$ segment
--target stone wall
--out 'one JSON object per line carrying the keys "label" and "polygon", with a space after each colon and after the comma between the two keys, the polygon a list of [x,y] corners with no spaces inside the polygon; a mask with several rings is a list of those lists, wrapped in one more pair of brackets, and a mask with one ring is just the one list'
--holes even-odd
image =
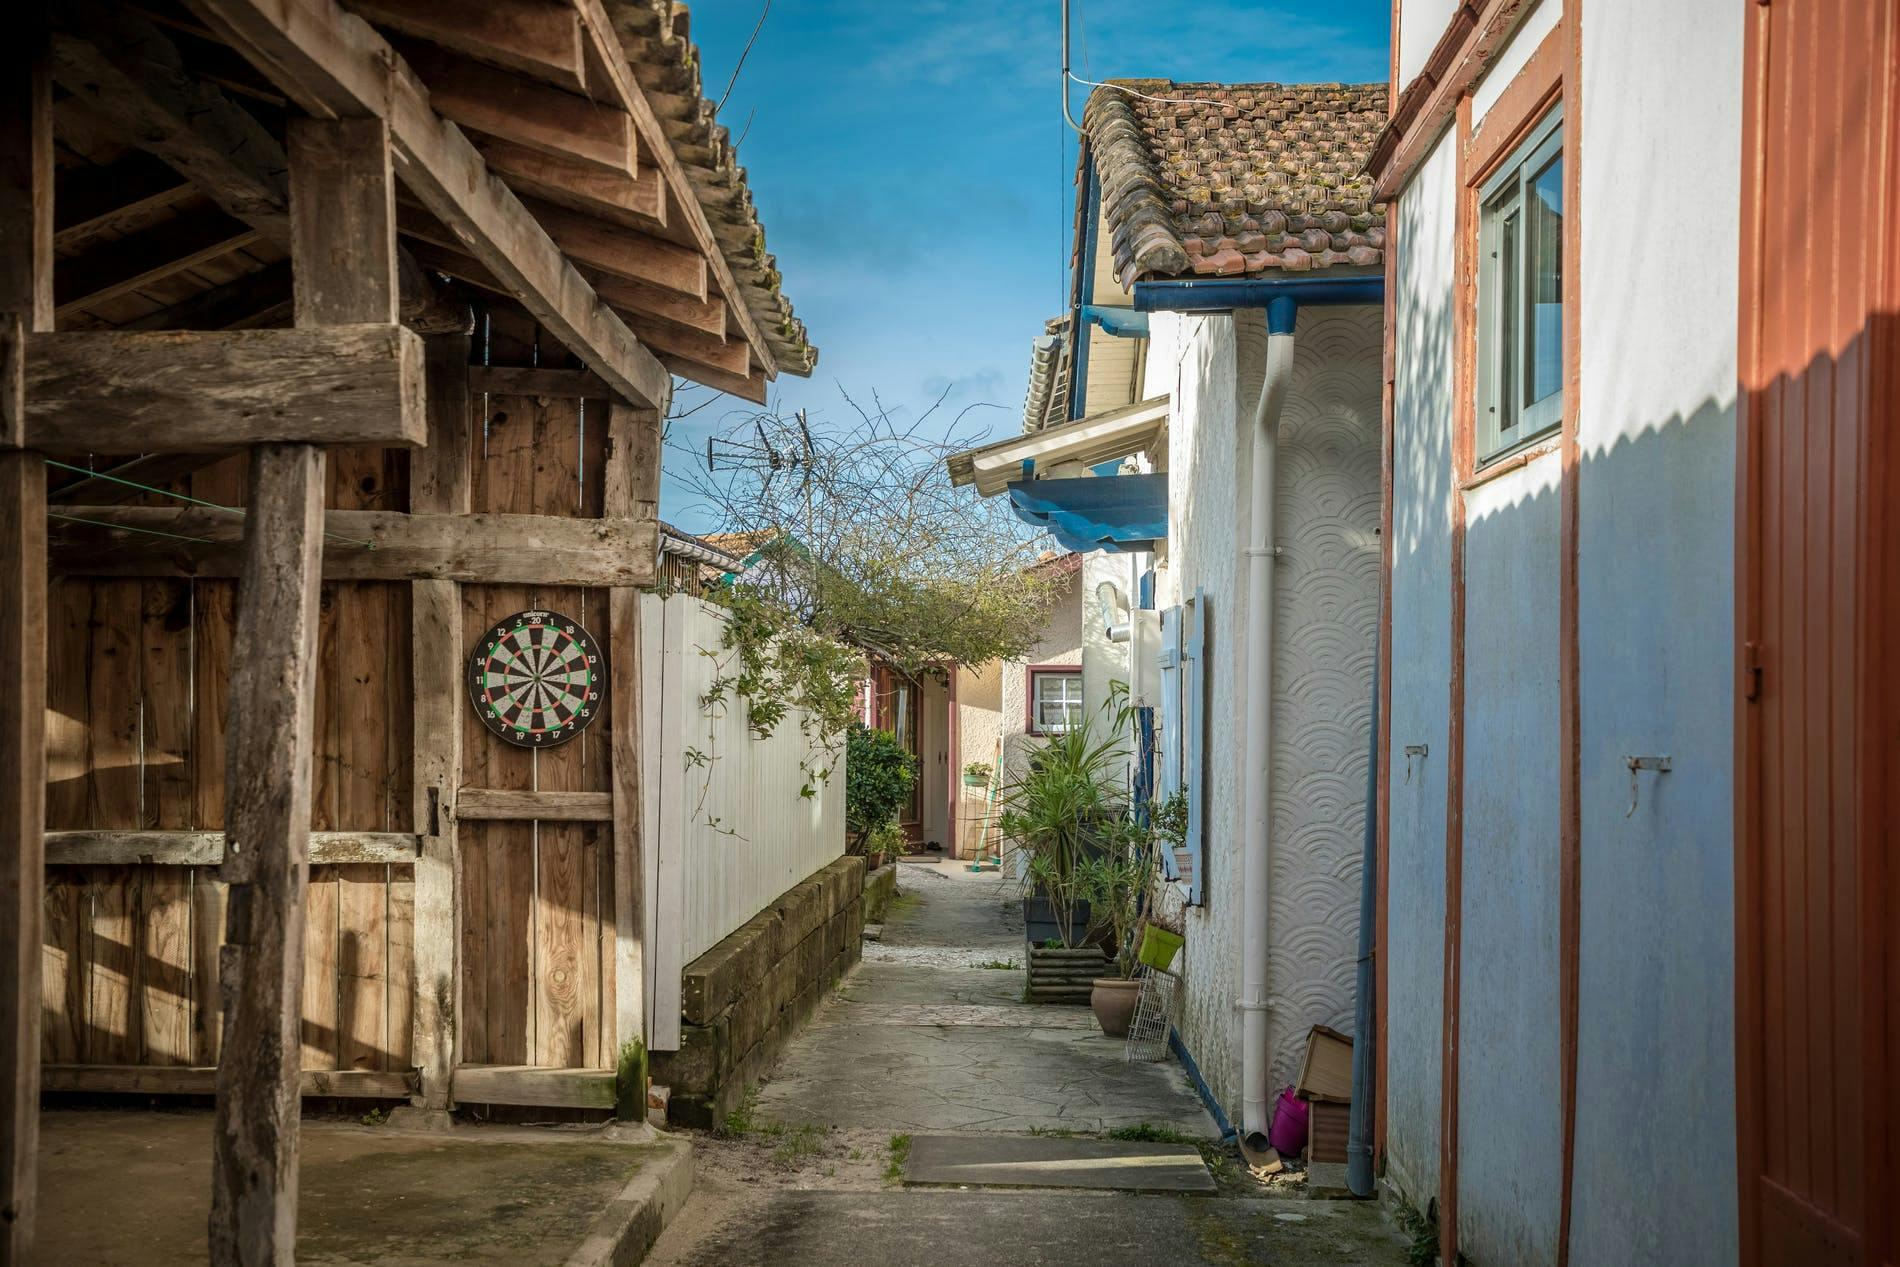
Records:
{"label": "stone wall", "polygon": [[652,1082],[670,1087],[669,1121],[673,1124],[710,1129],[719,1125],[744,1094],[745,1087],[763,1077],[787,1039],[801,1028],[822,997],[860,957],[865,869],[863,857],[849,856],[836,860],[790,890],[682,971],[680,1049],[652,1055]]}
{"label": "stone wall", "polygon": [[882,866],[867,873],[863,881],[863,912],[860,924],[881,924],[898,892],[897,879],[900,863],[887,862]]}

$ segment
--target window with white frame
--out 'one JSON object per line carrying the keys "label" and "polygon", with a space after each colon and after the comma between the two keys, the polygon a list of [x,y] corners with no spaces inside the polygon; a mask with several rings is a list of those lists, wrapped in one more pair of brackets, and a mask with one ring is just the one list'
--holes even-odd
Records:
{"label": "window with white frame", "polygon": [[1563,223],[1564,172],[1561,107],[1556,107],[1481,187],[1477,340],[1476,458],[1482,464],[1521,448],[1561,425],[1564,411],[1563,370]]}
{"label": "window with white frame", "polygon": [[1029,733],[1052,735],[1065,733],[1081,722],[1084,710],[1082,673],[1079,668],[1054,667],[1030,669],[1030,702]]}

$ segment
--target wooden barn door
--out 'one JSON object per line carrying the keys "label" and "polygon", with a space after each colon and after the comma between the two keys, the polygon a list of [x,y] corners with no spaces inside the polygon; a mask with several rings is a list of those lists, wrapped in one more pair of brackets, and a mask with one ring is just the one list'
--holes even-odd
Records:
{"label": "wooden barn door", "polygon": [[1894,860],[1900,696],[1892,655],[1900,640],[1900,445],[1900,338],[1894,329],[1900,305],[1900,100],[1900,0],[1767,0],[1748,6],[1740,309],[1742,399],[1738,537],[1739,633],[1737,874],[1739,1207],[1745,1264],[1895,1264],[1900,1180],[1895,1084],[1900,1082],[1899,867]]}

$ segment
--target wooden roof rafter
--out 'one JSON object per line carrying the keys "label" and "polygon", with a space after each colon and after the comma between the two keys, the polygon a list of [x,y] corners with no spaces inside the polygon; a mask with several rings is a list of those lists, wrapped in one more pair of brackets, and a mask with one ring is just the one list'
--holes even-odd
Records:
{"label": "wooden roof rafter", "polygon": [[381,117],[388,122],[403,184],[458,237],[460,244],[545,326],[628,401],[658,407],[670,397],[671,384],[664,368],[598,297],[542,226],[486,164],[464,135],[434,110],[424,83],[378,32],[329,0],[296,0],[272,5],[251,0],[187,0],[192,11],[314,117]]}

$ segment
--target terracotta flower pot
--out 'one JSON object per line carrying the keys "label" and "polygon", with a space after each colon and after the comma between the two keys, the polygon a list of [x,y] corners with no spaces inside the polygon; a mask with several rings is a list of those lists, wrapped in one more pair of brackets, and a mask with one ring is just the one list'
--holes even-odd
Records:
{"label": "terracotta flower pot", "polygon": [[1093,982],[1090,1000],[1092,1012],[1106,1036],[1120,1038],[1127,1036],[1137,1006],[1141,985],[1139,979],[1097,978]]}

